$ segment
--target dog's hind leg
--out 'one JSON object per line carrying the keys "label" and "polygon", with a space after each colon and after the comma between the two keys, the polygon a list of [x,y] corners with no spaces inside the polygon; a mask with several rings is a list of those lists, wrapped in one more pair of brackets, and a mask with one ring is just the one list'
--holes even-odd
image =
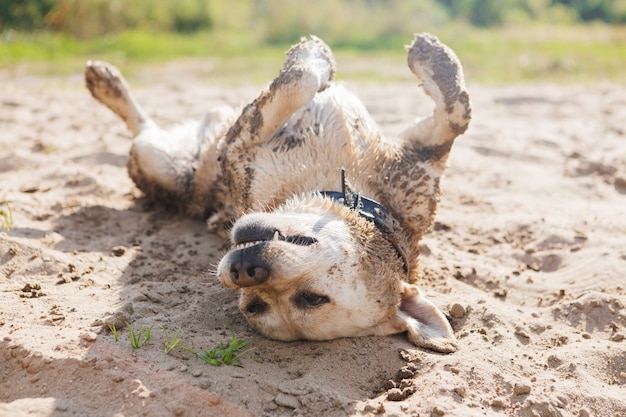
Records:
{"label": "dog's hind leg", "polygon": [[[134,137],[128,164],[129,175],[148,198],[174,208],[186,210],[189,214],[202,216],[212,208],[190,203],[196,194],[208,193],[220,172],[215,153],[216,138],[224,134],[228,126],[234,118],[234,111],[224,106],[209,112],[203,122],[187,122],[168,131],[162,129],[150,119],[133,97],[126,82],[120,72],[113,66],[107,63],[89,61],[86,66],[85,71],[86,84],[93,97],[108,107],[124,121]],[[198,191],[195,176],[201,163],[208,162],[202,170],[201,192]],[[211,199],[208,194],[202,203]]]}
{"label": "dog's hind leg", "polygon": [[117,68],[105,62],[99,61],[88,61],[85,68],[85,79],[86,85],[93,97],[105,105],[121,118],[124,120],[130,132],[135,136],[141,132],[142,128],[146,128],[153,123],[142,108],[138,104],[132,95],[125,80]]}
{"label": "dog's hind leg", "polygon": [[85,70],[85,79],[86,85],[93,97],[109,108],[123,120],[134,137],[128,164],[128,173],[138,187],[152,200],[158,200],[170,205],[178,206],[181,198],[188,194],[193,180],[193,166],[184,166],[198,157],[186,155],[194,152],[177,152],[175,135],[161,129],[148,117],[146,113],[136,101],[131,93],[126,81],[117,68],[105,62],[97,61],[88,61]]}

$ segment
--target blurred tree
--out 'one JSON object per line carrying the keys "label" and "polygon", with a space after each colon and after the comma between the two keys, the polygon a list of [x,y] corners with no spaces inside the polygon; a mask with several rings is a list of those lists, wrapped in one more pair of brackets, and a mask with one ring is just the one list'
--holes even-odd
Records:
{"label": "blurred tree", "polygon": [[626,0],[552,0],[552,4],[560,4],[576,11],[581,21],[592,21],[597,20],[612,23],[626,23]]}
{"label": "blurred tree", "polygon": [[274,43],[294,42],[301,34],[315,33],[336,44],[344,42],[365,47],[386,43],[395,44],[391,39],[421,27],[426,28],[446,22],[452,19],[465,21],[475,26],[486,27],[507,24],[522,24],[538,21],[546,23],[572,23],[598,20],[615,24],[626,24],[626,0],[316,0],[314,7],[304,7],[301,0],[48,0],[0,0],[0,33],[10,28],[25,31],[47,29],[65,32],[79,38],[90,38],[132,29],[189,33],[209,29],[232,31],[254,32],[263,41]]}
{"label": "blurred tree", "polygon": [[48,13],[56,6],[59,0],[0,0],[0,32],[9,29],[16,29],[27,30],[40,29],[45,26],[44,17]]}
{"label": "blurred tree", "polygon": [[466,20],[473,25],[480,27],[486,27],[499,25],[505,22],[506,14],[510,12],[515,0],[436,0],[446,7],[452,17]]}
{"label": "blurred tree", "polygon": [[154,30],[183,32],[187,33],[214,27],[208,0],[148,0],[134,1],[112,0],[0,0],[0,32],[6,28],[29,30],[50,28],[54,30],[68,33],[78,38],[90,38],[120,31],[139,28]]}
{"label": "blurred tree", "polygon": [[384,43],[395,46],[398,42],[394,37],[402,38],[420,28],[427,27],[446,21],[447,15],[443,7],[433,0],[317,0],[314,7],[303,7],[303,2],[296,0],[255,0],[255,15],[263,25],[263,39],[270,43],[293,43],[304,34],[316,34],[335,46],[346,44],[357,45],[362,48],[380,46]]}
{"label": "blurred tree", "polygon": [[468,14],[469,20],[473,25],[480,27],[485,27],[501,25],[504,21],[506,11],[511,7],[511,0],[473,0],[473,4]]}
{"label": "blurred tree", "polygon": [[612,23],[626,23],[626,0],[435,0],[440,4],[444,6],[453,18],[468,20],[471,24],[481,27],[494,26],[512,22],[541,20],[550,23],[551,20],[562,21],[572,20],[569,16],[575,16],[576,21],[586,22],[597,20]]}
{"label": "blurred tree", "polygon": [[208,1],[204,0],[174,0],[172,22],[173,29],[178,32],[187,33],[197,32],[202,29],[208,29],[213,27],[213,21],[210,15]]}

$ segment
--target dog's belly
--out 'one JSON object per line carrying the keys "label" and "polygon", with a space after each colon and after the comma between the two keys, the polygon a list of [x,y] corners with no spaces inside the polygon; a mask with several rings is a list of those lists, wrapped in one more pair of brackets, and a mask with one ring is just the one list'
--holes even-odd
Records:
{"label": "dog's belly", "polygon": [[341,190],[341,169],[345,168],[350,172],[355,171],[367,150],[372,148],[368,143],[380,140],[377,126],[361,102],[341,86],[333,85],[315,96],[313,100],[296,112],[278,132],[266,143],[255,150],[254,161],[251,165],[253,172],[250,190],[253,195],[253,209],[261,209],[280,204],[293,195],[322,190]]}

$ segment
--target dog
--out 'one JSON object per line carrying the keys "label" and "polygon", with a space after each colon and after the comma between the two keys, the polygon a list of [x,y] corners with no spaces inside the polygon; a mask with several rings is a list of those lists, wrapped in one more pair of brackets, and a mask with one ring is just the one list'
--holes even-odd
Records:
{"label": "dog", "polygon": [[286,61],[278,76],[254,100],[238,111],[226,106],[211,109],[202,121],[188,123],[167,131],[158,127],[135,100],[119,70],[104,62],[88,62],[85,71],[86,85],[93,96],[123,119],[134,137],[128,164],[129,176],[148,198],[207,221],[210,230],[230,237],[233,246],[218,264],[216,275],[223,286],[240,292],[239,307],[253,328],[268,338],[286,341],[302,339],[314,340],[405,333],[414,345],[441,352],[453,352],[458,348],[453,331],[444,314],[424,296],[417,284],[419,277],[419,240],[433,223],[440,195],[440,182],[453,141],[466,130],[471,118],[471,106],[460,63],[454,52],[430,34],[418,34],[408,48],[408,65],[435,104],[432,114],[415,120],[396,138],[385,138],[361,102],[342,85],[332,81],[337,67],[329,47],[317,37],[304,38],[286,52]]}

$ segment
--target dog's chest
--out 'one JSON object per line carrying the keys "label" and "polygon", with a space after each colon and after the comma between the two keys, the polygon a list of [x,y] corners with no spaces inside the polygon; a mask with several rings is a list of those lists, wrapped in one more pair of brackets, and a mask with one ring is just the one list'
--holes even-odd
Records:
{"label": "dog's chest", "polygon": [[278,155],[296,150],[304,153],[311,152],[318,152],[327,153],[334,150],[344,149],[348,146],[354,148],[365,146],[372,132],[376,130],[375,123],[359,99],[340,85],[334,85],[319,93],[308,103],[293,114],[290,118],[265,146]]}
{"label": "dog's chest", "polygon": [[269,141],[255,149],[251,166],[251,191],[254,195],[254,200],[261,204],[273,205],[296,194],[328,189],[340,189],[340,173],[342,168],[356,167],[365,151],[372,146],[371,142],[377,138],[377,130],[375,124],[359,100],[340,86],[333,86],[315,96],[313,100],[293,114]]}

